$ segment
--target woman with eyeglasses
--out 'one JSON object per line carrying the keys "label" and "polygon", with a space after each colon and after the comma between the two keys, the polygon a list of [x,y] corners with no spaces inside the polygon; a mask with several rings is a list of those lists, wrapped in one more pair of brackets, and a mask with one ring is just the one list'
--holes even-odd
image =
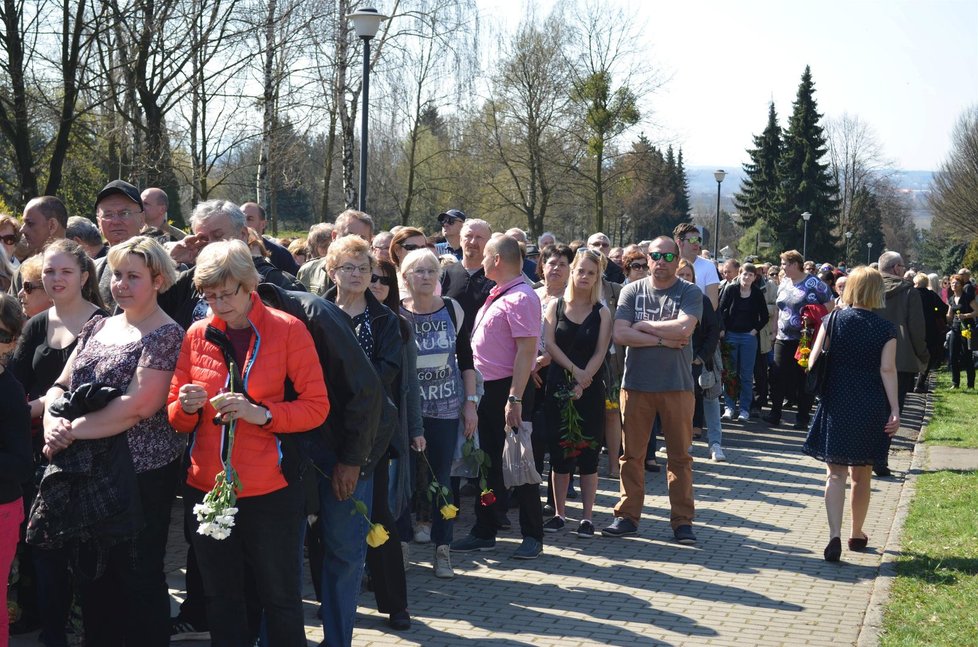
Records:
{"label": "woman with eyeglasses", "polygon": [[[438,296],[435,291],[442,271],[438,258],[430,250],[415,250],[406,255],[400,269],[410,296],[401,301],[401,312],[413,330],[420,367],[416,372],[422,404],[424,436],[416,446],[417,451],[424,451],[438,482],[447,487],[450,482],[451,466],[460,431],[469,439],[476,433],[478,397],[476,393],[476,377],[463,309],[454,299]],[[433,500],[431,540],[435,545],[434,574],[440,578],[454,578],[450,555],[454,522],[438,513],[444,503],[460,504],[457,500],[447,501]]]}
{"label": "woman with eyeglasses", "polygon": [[649,276],[650,268],[647,255],[641,249],[636,246],[629,246],[623,255],[622,260],[622,266],[626,275],[625,284],[640,280]]}
{"label": "woman with eyeglasses", "polygon": [[[602,369],[611,339],[612,320],[610,310],[601,301],[605,257],[599,252],[583,248],[576,254],[570,269],[570,280],[563,295],[550,303],[545,316],[544,335],[546,347],[552,358],[546,382],[548,419],[556,422],[549,435],[555,515],[542,526],[546,532],[558,532],[566,526],[566,493],[571,474],[579,467],[582,505],[582,516],[576,531],[578,538],[594,538],[592,511],[596,496],[598,459],[604,440],[605,387]],[[563,408],[572,405],[581,419],[580,428],[583,439],[577,440],[563,416]],[[570,391],[571,403],[559,398],[561,394]]]}
{"label": "woman with eyeglasses", "polygon": [[[46,547],[66,546],[73,557],[73,572],[87,574],[78,580],[87,643],[103,645],[166,645],[170,635],[169,597],[164,576],[164,562],[172,502],[185,441],[173,431],[165,413],[166,396],[185,331],[160,309],[156,296],[174,283],[176,273],[167,252],[153,238],[138,236],[112,246],[107,257],[112,295],[122,312],[116,316],[88,319],[77,336],[77,345],[56,382],[44,395],[44,454],[52,461],[41,481],[28,528],[28,541]],[[66,394],[79,399],[82,385],[108,386],[122,393],[102,407],[72,418],[58,416],[50,407]],[[66,536],[58,532],[65,520],[93,509],[98,510],[122,509],[119,514],[73,531]],[[71,500],[66,499],[65,482],[79,462],[90,465],[85,477],[71,491]],[[120,479],[108,488],[103,479]]]}
{"label": "woman with eyeglasses", "polygon": [[[297,645],[305,643],[298,548],[304,515],[304,496],[300,481],[288,479],[282,468],[282,442],[278,435],[306,431],[322,424],[329,412],[327,392],[312,337],[303,323],[291,315],[265,306],[255,291],[260,279],[248,247],[240,240],[211,242],[198,255],[193,281],[196,288],[210,307],[211,315],[192,324],[183,343],[169,389],[168,417],[180,434],[195,432],[183,496],[185,515],[206,593],[207,617],[213,645],[251,645],[259,631],[258,617],[246,608],[246,571],[250,570],[267,624],[269,645]],[[227,468],[223,460],[228,460],[240,479],[233,528],[224,538],[209,533],[194,511]],[[291,396],[286,395],[285,382],[292,383]]]}
{"label": "woman with eyeglasses", "polygon": [[25,321],[21,308],[16,299],[8,294],[0,293],[0,574],[3,582],[0,591],[0,647],[8,645],[9,617],[7,602],[7,582],[20,535],[20,527],[25,515],[22,484],[30,480],[33,469],[29,410],[26,395],[20,383],[7,368],[8,361],[16,346]]}
{"label": "woman with eyeglasses", "polygon": [[[402,227],[393,235],[389,247],[390,262],[393,263],[399,273],[401,264],[406,255],[412,251],[425,248],[428,244],[427,238],[422,230],[412,227]],[[399,290],[401,298],[406,298],[407,294],[407,290],[402,277],[399,276]]]}
{"label": "woman with eyeglasses", "polygon": [[53,302],[44,289],[42,281],[43,257],[40,253],[25,260],[21,265],[20,270],[22,285],[17,295],[26,317],[31,318],[51,307]]}
{"label": "woman with eyeglasses", "polygon": [[[54,306],[35,315],[28,321],[9,365],[10,372],[17,377],[27,393],[31,418],[39,427],[43,413],[43,397],[58,378],[75,348],[80,331],[91,319],[109,316],[100,299],[94,265],[83,249],[72,240],[60,239],[49,244],[40,256],[42,263],[42,290],[50,296]],[[37,591],[21,589],[21,601],[28,596],[36,597],[42,640],[54,644],[62,644],[66,641],[65,630],[71,603],[72,591],[67,552],[34,547],[30,552],[36,567]],[[48,464],[41,453],[42,436],[38,436],[35,457],[37,467]],[[34,495],[32,490],[29,494],[31,501]]]}
{"label": "woman with eyeglasses", "polygon": [[[397,379],[401,372],[403,361],[403,344],[398,315],[381,303],[368,288],[375,268],[375,262],[368,243],[357,235],[348,235],[335,240],[328,250],[325,262],[327,273],[335,285],[324,295],[349,316],[360,346],[373,364],[391,402],[399,402]],[[390,626],[397,630],[407,630],[411,625],[407,605],[407,594],[402,550],[396,524],[388,504],[389,460],[381,459],[373,473],[371,521],[382,524],[391,537],[381,546],[367,549],[367,561],[379,611],[388,614]],[[379,429],[377,433],[391,439],[394,429]],[[395,242],[391,243],[391,255],[395,254]]]}

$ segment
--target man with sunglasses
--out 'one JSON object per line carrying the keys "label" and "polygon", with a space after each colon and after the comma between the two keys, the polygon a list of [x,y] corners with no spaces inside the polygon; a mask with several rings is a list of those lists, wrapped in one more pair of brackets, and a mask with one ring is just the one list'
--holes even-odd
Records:
{"label": "man with sunglasses", "polygon": [[450,209],[438,215],[437,220],[442,229],[442,235],[446,238],[444,242],[435,243],[435,251],[438,256],[445,254],[453,254],[458,260],[462,260],[463,252],[461,241],[461,230],[466,218],[466,214],[462,211],[458,209]]}
{"label": "man with sunglasses", "polygon": [[718,306],[720,278],[714,263],[701,255],[703,239],[702,235],[696,227],[689,223],[682,223],[675,228],[673,233],[675,241],[679,248],[681,258],[693,265],[696,284],[710,300],[715,310]]}
{"label": "man with sunglasses", "polygon": [[614,340],[627,348],[620,400],[623,423],[623,455],[620,460],[621,498],[614,511],[615,521],[601,532],[604,536],[619,537],[637,534],[645,495],[645,468],[646,452],[653,423],[657,415],[661,419],[667,452],[668,487],[671,511],[670,519],[675,541],[688,545],[696,542],[692,527],[694,512],[692,481],[692,459],[689,454],[695,398],[692,372],[693,350],[689,340],[703,312],[703,295],[697,287],[676,277],[679,260],[679,246],[669,236],[661,236],[651,242],[648,257],[652,271],[651,276],[630,283],[622,289],[614,322]]}

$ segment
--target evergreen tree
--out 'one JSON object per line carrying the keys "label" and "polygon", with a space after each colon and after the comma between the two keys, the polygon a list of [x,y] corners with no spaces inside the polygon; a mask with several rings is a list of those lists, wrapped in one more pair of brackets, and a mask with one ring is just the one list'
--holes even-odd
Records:
{"label": "evergreen tree", "polygon": [[747,150],[751,161],[743,166],[745,176],[741,184],[740,192],[734,195],[734,203],[745,227],[749,227],[759,220],[770,223],[775,222],[783,211],[780,206],[780,187],[779,168],[783,149],[781,128],[778,124],[775,107],[772,101],[769,105],[769,112],[767,124],[761,135],[753,138],[755,148]]}
{"label": "evergreen tree", "polygon": [[832,178],[828,163],[821,162],[828,152],[826,139],[823,129],[819,124],[821,117],[817,110],[810,67],[805,67],[784,138],[784,148],[780,166],[781,191],[780,196],[781,211],[773,227],[781,249],[801,248],[804,224],[800,214],[807,211],[812,214],[808,224],[808,257],[820,261],[834,259],[839,253],[839,242],[834,233],[837,227],[838,209],[837,187]]}
{"label": "evergreen tree", "polygon": [[683,223],[691,222],[690,215],[689,188],[687,175],[685,169],[682,149],[680,147],[677,159],[676,167],[673,178],[674,182],[673,190],[675,197],[675,222],[673,228],[677,225]]}

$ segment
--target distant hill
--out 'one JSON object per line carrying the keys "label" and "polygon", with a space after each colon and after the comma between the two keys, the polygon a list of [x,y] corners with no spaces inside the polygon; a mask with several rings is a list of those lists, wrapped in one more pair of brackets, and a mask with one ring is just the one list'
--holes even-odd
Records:
{"label": "distant hill", "polygon": [[[742,168],[738,166],[691,166],[686,168],[689,186],[690,200],[694,213],[713,214],[716,209],[717,184],[713,174],[719,167],[727,173],[721,185],[721,209],[730,212],[735,211],[733,196],[739,189],[744,174]],[[926,229],[930,227],[932,216],[927,205],[927,197],[935,171],[916,171],[894,170],[893,181],[899,191],[912,193],[912,197],[914,222],[918,228]]]}

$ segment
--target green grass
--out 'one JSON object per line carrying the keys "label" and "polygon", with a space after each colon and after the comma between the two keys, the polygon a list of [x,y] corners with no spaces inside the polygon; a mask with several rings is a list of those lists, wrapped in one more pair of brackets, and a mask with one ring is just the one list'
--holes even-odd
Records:
{"label": "green grass", "polygon": [[927,426],[925,442],[929,444],[959,447],[978,448],[978,394],[973,390],[949,390],[951,376],[946,372],[938,372],[937,377],[937,388],[933,396],[933,415]]}
{"label": "green grass", "polygon": [[[978,511],[978,472],[942,472],[921,474],[917,479],[914,497],[904,527],[901,554],[896,564],[897,573],[884,616],[884,627],[880,637],[881,647],[955,646],[978,645]],[[978,431],[974,422],[978,396],[973,392],[951,392],[946,389],[950,382],[946,374],[940,374],[933,415],[928,425],[926,436],[928,443],[966,447],[978,447]]]}

